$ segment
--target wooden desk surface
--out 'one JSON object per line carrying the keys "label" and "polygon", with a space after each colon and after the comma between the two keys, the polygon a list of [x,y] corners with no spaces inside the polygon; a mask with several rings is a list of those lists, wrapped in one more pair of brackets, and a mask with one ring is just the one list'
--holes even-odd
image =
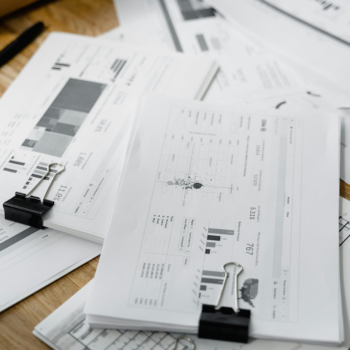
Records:
{"label": "wooden desk surface", "polygon": [[[47,29],[30,45],[7,64],[0,68],[0,95],[2,95],[40,45],[51,31],[60,31],[95,36],[101,34],[119,25],[112,0],[50,0],[46,1],[40,1],[24,9],[0,19],[0,50],[27,28],[38,21],[43,21]],[[29,350],[51,349],[32,334],[33,328],[86,284],[94,277],[99,258],[96,258],[88,263],[4,312],[0,314],[0,350]]]}
{"label": "wooden desk surface", "polygon": [[[21,53],[0,69],[0,95],[2,95],[46,37],[50,31],[61,31],[95,36],[103,33],[118,26],[118,22],[112,0],[49,0],[39,2],[4,18],[0,20],[0,49],[12,41],[23,31],[31,25],[38,21],[43,21],[46,26],[46,31]],[[11,308],[0,314],[0,350],[51,349],[31,334],[34,327],[61,305],[94,277],[99,258],[96,258]],[[340,192],[342,196],[350,200],[350,186],[340,181]]]}

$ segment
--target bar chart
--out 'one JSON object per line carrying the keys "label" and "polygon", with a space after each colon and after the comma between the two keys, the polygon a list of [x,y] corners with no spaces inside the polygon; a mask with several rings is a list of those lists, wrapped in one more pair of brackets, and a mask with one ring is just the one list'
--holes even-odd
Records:
{"label": "bar chart", "polygon": [[234,234],[234,230],[223,229],[209,228],[208,230],[206,248],[205,254],[210,254],[213,249],[214,251],[216,247],[217,249],[217,244],[222,241],[221,240],[222,236],[228,236],[226,235],[233,236]]}
{"label": "bar chart", "polygon": [[21,173],[21,172],[26,170],[27,169],[26,164],[25,162],[18,160],[17,161],[13,155],[2,170],[4,171],[15,174],[17,173]]}
{"label": "bar chart", "polygon": [[80,80],[71,78],[65,85],[26,139],[22,144],[22,148],[28,150],[59,157],[63,155],[82,125],[95,104],[105,89],[106,85],[89,81]]}
{"label": "bar chart", "polygon": [[127,62],[126,60],[118,59],[116,59],[113,63],[111,67],[111,69],[113,73],[113,78],[110,80],[114,83],[119,74],[120,73]]}
{"label": "bar chart", "polygon": [[218,285],[222,285],[224,280],[225,274],[223,271],[211,271],[203,270],[202,273],[201,283],[200,290],[202,291],[206,291],[207,289],[207,285],[210,284]]}
{"label": "bar chart", "polygon": [[177,2],[184,20],[187,21],[187,20],[191,20],[210,17],[214,17],[215,15],[215,10],[200,0],[177,0]]}

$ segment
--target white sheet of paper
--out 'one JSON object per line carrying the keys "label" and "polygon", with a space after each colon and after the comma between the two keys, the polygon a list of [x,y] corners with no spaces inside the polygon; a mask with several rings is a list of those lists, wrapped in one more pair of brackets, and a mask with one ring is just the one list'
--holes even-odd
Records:
{"label": "white sheet of paper", "polygon": [[[232,100],[232,96],[256,92],[282,90],[286,88],[300,86],[300,81],[292,71],[272,57],[265,54],[245,36],[236,31],[232,30],[231,26],[223,19],[215,16],[213,9],[201,1],[195,1],[196,5],[191,8],[188,1],[166,0],[115,0],[118,17],[122,25],[122,30],[128,39],[146,43],[151,47],[160,47],[215,59],[220,64],[220,70],[214,82],[206,95],[205,100],[216,102],[222,98],[228,98]],[[104,36],[112,39],[113,33]]]}
{"label": "white sheet of paper", "polygon": [[350,75],[350,46],[339,42],[302,23],[283,14],[258,0],[207,0],[207,2],[213,6],[233,24],[236,30],[249,34],[251,38],[264,45],[267,50],[279,55],[283,60],[291,65],[305,80],[321,86],[325,86],[348,95],[350,89],[349,85]]}
{"label": "white sheet of paper", "polygon": [[171,48],[163,45],[157,41],[151,39],[151,32],[148,26],[145,26],[143,31],[139,31],[140,27],[136,25],[130,25],[126,26],[119,26],[115,28],[100,35],[99,38],[110,40],[116,43],[122,43],[130,45],[136,45],[140,47],[148,48],[153,47],[151,48],[156,48],[160,50],[172,52]]}
{"label": "white sheet of paper", "polygon": [[[83,310],[92,286],[93,281],[91,281],[52,314],[35,327],[33,334],[50,346],[56,350],[125,350],[129,349],[138,350],[170,350],[174,345],[174,341],[180,334],[156,332],[115,330],[105,329],[92,329],[88,324]],[[260,340],[253,340],[248,344],[242,344],[201,339],[193,335],[188,335],[195,341],[197,349],[202,350],[293,350],[297,349],[306,350],[334,350],[334,347],[329,347],[309,345],[297,343]],[[185,350],[184,345],[190,345],[183,341],[177,350]],[[344,343],[338,350],[348,350]],[[344,284],[349,278],[349,274],[344,276]]]}
{"label": "white sheet of paper", "polygon": [[[337,117],[307,112],[285,117],[269,112],[240,111],[236,108],[151,97],[144,107],[121,189],[91,296],[86,309],[89,323],[105,327],[173,331],[196,333],[201,303],[215,304],[223,279],[222,265],[232,259],[245,267],[239,281],[240,307],[252,309],[251,336],[296,340],[339,343],[339,289],[333,286],[339,285],[339,258],[338,241],[328,233],[338,230],[339,146],[339,125]],[[232,306],[233,300],[231,293],[225,293],[223,304]],[[322,288],[322,292],[316,295],[311,291]],[[318,243],[317,250],[313,249],[315,239]],[[114,278],[110,274],[112,265]]]}
{"label": "white sheet of paper", "polygon": [[[90,282],[52,314],[35,327],[34,334],[54,349],[59,350],[123,350],[131,348],[135,350],[152,350],[156,348],[161,349],[169,349],[170,344],[174,344],[174,339],[179,334],[169,334],[157,332],[130,331],[98,329],[93,330],[87,323],[83,311],[89,292],[92,287],[92,282]],[[346,350],[350,347],[350,326],[349,322],[350,308],[349,296],[350,290],[350,202],[340,197],[339,222],[341,265],[341,274],[344,315],[345,341],[339,349]],[[246,345],[204,340],[191,335],[191,338],[195,340],[198,349],[209,350],[291,350],[299,349],[308,350],[331,350],[335,348],[311,345],[261,340],[255,340]]]}
{"label": "white sheet of paper", "polygon": [[[176,54],[149,53],[129,46],[77,35],[55,33],[50,35],[0,100],[0,111],[3,116],[0,120],[0,200],[1,204],[14,196],[16,191],[27,193],[42,177],[48,164],[52,162],[64,163],[66,170],[56,178],[48,194],[48,199],[55,201],[55,205],[44,217],[45,226],[93,240],[102,243],[105,234],[116,192],[111,191],[114,185],[118,185],[128,142],[132,112],[139,98],[146,92],[156,91],[191,99],[202,98],[218,68],[215,62],[207,58],[186,57]],[[37,192],[45,187],[45,180]]]}
{"label": "white sheet of paper", "polygon": [[[56,350],[125,350],[129,349],[138,350],[165,350],[172,349],[176,338],[181,334],[172,334],[160,332],[126,331],[120,330],[98,329],[92,329],[87,323],[83,310],[91,288],[92,282],[90,282],[57,310],[42,322],[36,326],[33,333],[43,341]],[[191,338],[196,342],[197,349],[206,350],[239,350],[243,348],[241,344],[237,344],[199,339],[191,334]],[[188,343],[182,341],[183,345],[179,345],[178,350],[185,350]]]}
{"label": "white sheet of paper", "polygon": [[[235,91],[235,101],[232,94],[219,93],[215,86],[217,86],[220,74],[216,83],[211,86],[206,99],[210,100],[215,93],[213,101],[227,103],[235,103],[243,99],[246,106],[258,108],[274,108],[283,111],[291,105],[299,111],[304,109],[315,108],[319,110],[325,109],[330,112],[338,111],[342,118],[341,153],[341,165],[340,178],[345,182],[350,183],[350,166],[346,166],[346,160],[350,158],[350,147],[345,146],[350,143],[350,126],[347,115],[350,108],[350,97],[317,86],[307,89],[293,88],[289,89],[285,88],[278,91],[263,93],[255,93],[244,97],[240,97],[242,90]],[[140,31],[140,27],[133,24],[114,29],[104,34],[103,37],[114,42],[123,42],[141,45],[157,45],[162,46],[160,42],[153,36],[149,26],[144,26],[148,30],[144,31]],[[130,14],[126,13],[129,8],[125,3],[121,8],[120,17],[127,23],[134,23],[138,10],[134,11]],[[203,24],[208,23],[208,20],[197,19],[192,22],[195,24]],[[145,21],[149,12],[145,11],[142,20]],[[221,18],[219,23],[211,19],[211,24],[223,23]],[[256,84],[256,91],[259,91],[259,84]],[[200,25],[198,26],[207,30],[206,26]],[[246,92],[255,88],[247,88]],[[140,6],[135,9],[141,9],[144,7]],[[257,106],[257,99],[261,102]],[[121,2],[118,0],[116,5]],[[186,30],[189,27],[185,25]]]}
{"label": "white sheet of paper", "polygon": [[50,229],[40,230],[5,220],[3,216],[0,216],[0,279],[1,283],[0,294],[0,312],[9,307],[64,275],[86,262],[100,254],[101,249],[101,245],[67,234]]}
{"label": "white sheet of paper", "polygon": [[350,157],[350,132],[350,98],[324,88],[316,87],[309,91],[301,89],[291,89],[280,94],[274,93],[270,93],[256,94],[244,97],[240,102],[236,101],[239,105],[252,108],[271,109],[283,112],[304,112],[308,110],[312,111],[315,110],[324,112],[337,114],[341,119],[340,159],[340,178],[347,183],[350,183],[350,167],[349,163]]}
{"label": "white sheet of paper", "polygon": [[347,0],[337,0],[332,2],[320,1],[286,0],[262,0],[262,1],[272,5],[281,10],[325,32],[350,44],[350,2]]}

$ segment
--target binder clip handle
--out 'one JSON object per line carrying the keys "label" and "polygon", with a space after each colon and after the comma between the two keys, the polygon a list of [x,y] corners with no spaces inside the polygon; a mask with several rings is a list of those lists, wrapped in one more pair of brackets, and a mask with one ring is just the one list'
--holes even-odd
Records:
{"label": "binder clip handle", "polygon": [[39,186],[47,176],[48,175],[49,175],[51,167],[55,166],[59,166],[62,168],[58,171],[57,171],[53,177],[52,181],[49,182],[49,185],[46,190],[43,196],[42,200],[44,201],[47,194],[53,183],[55,177],[61,173],[65,170],[65,166],[59,163],[50,163],[47,167],[47,168],[46,172],[33,188],[26,194],[25,195],[26,198],[30,196]]}
{"label": "binder clip handle", "polygon": [[225,275],[223,283],[215,308],[218,309],[220,302],[222,298],[223,294],[226,284],[228,276],[226,269],[227,266],[233,265],[239,268],[239,270],[235,275],[235,287],[234,291],[235,303],[234,309],[237,314],[240,310],[238,304],[238,286],[237,282],[238,276],[243,270],[243,266],[235,262],[228,262],[223,265],[223,268]]}
{"label": "binder clip handle", "polygon": [[[251,312],[245,309],[240,309],[238,305],[238,285],[237,280],[238,276],[243,270],[243,266],[235,262],[230,262],[223,265],[225,276],[219,296],[218,300],[215,306],[213,305],[207,305],[203,304],[199,324],[198,337],[202,338],[236,342],[247,343],[249,338],[249,324]],[[239,269],[235,275],[235,289],[234,293],[235,303],[234,309],[229,307],[219,307],[227,281],[228,275],[226,269],[228,265],[233,265]]]}
{"label": "binder clip handle", "polygon": [[[191,350],[195,350],[196,348],[195,342],[192,339],[192,338],[184,336],[181,336],[175,339],[175,341],[174,348],[171,350],[177,350],[178,344],[180,340],[185,340],[191,344]],[[186,348],[187,350],[187,347]]]}

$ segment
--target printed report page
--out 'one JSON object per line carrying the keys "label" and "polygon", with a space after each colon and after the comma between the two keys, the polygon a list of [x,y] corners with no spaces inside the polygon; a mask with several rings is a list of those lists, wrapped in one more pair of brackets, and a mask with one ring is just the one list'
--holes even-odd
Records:
{"label": "printed report page", "polygon": [[101,245],[84,239],[50,229],[42,230],[12,222],[7,220],[1,215],[0,218],[0,279],[1,283],[0,294],[0,311],[2,311],[40,289],[86,262],[100,254],[101,249]]}
{"label": "printed report page", "polygon": [[[97,328],[90,327],[83,311],[93,282],[90,282],[47,318],[35,327],[33,334],[56,350],[127,350],[131,349],[136,350],[170,350],[174,348],[176,338],[185,334],[160,332],[121,330]],[[256,339],[247,344],[201,339],[192,334],[187,334],[195,343],[197,349],[204,350],[293,350],[297,349],[306,350],[334,350],[334,347],[328,347],[311,345],[289,342],[282,342]],[[177,350],[186,350],[190,344],[182,340],[178,346]],[[343,274],[344,284],[349,280],[349,274]],[[349,350],[345,342],[338,350]]]}
{"label": "printed report page", "polygon": [[[126,39],[139,41],[138,36],[144,42],[148,42],[151,47],[155,46],[215,59],[220,65],[220,69],[214,81],[205,97],[206,101],[216,102],[222,99],[228,99],[232,102],[232,96],[265,91],[282,91],[289,87],[297,87],[301,81],[292,70],[288,68],[273,57],[266,55],[261,48],[236,30],[225,20],[217,16],[215,10],[202,1],[192,0],[181,1],[177,0],[115,0],[117,13],[126,34]],[[143,34],[147,32],[147,37]]]}
{"label": "printed report page", "polygon": [[[279,113],[246,111],[207,104],[162,99],[151,97],[139,114],[139,125],[118,198],[96,279],[86,310],[89,324],[117,328],[175,331],[196,333],[202,304],[215,304],[223,284],[224,275],[223,264],[233,261],[242,265],[244,269],[238,280],[239,307],[252,310],[251,336],[255,337],[339,343],[339,275],[337,271],[339,255],[337,235],[328,232],[338,232],[339,140],[339,119],[331,115],[304,113],[284,115]],[[231,271],[222,305],[233,306],[234,279],[235,271]],[[315,293],[320,287],[323,293]],[[111,278],[111,265],[114,272]]]}
{"label": "printed report page", "polygon": [[[106,231],[116,191],[123,166],[135,101],[146,92],[158,91],[166,94],[182,96],[186,98],[201,98],[218,67],[212,60],[197,58],[186,58],[176,54],[161,55],[139,51],[133,47],[71,34],[51,34],[1,99],[0,110],[3,116],[0,121],[0,182],[1,204],[14,196],[16,192],[28,193],[42,179],[51,180],[55,174],[55,169],[44,177],[48,164],[55,162],[62,163],[66,170],[55,179],[47,198],[54,201],[55,205],[45,217],[45,226],[82,236],[101,243]],[[46,186],[49,181],[44,181],[32,196]]]}
{"label": "printed report page", "polygon": [[300,19],[313,26],[329,34],[350,44],[350,3],[348,0],[324,1],[319,1],[315,0],[306,2],[302,0],[261,0],[274,6],[279,9],[295,17]]}
{"label": "printed report page", "polygon": [[[349,45],[338,41],[284,14],[259,0],[238,0],[234,1],[224,0],[207,0],[214,8],[222,14],[233,26],[235,30],[243,32],[258,43],[288,64],[300,74],[306,80],[321,86],[325,86],[341,93],[348,94],[349,88],[350,67],[348,63],[350,59]],[[315,2],[321,5],[327,1],[307,1],[307,3]],[[290,3],[301,3],[299,1]]]}
{"label": "printed report page", "polygon": [[273,93],[254,94],[246,97],[246,101],[242,102],[242,105],[265,109],[270,109],[278,110],[282,112],[288,111],[297,112],[302,112],[307,110],[316,111],[314,110],[330,113],[335,113],[340,117],[341,123],[340,154],[340,179],[350,184],[350,168],[349,164],[350,156],[350,101],[349,97],[323,88],[318,87],[308,91],[297,89],[292,89],[288,92],[279,94]]}

